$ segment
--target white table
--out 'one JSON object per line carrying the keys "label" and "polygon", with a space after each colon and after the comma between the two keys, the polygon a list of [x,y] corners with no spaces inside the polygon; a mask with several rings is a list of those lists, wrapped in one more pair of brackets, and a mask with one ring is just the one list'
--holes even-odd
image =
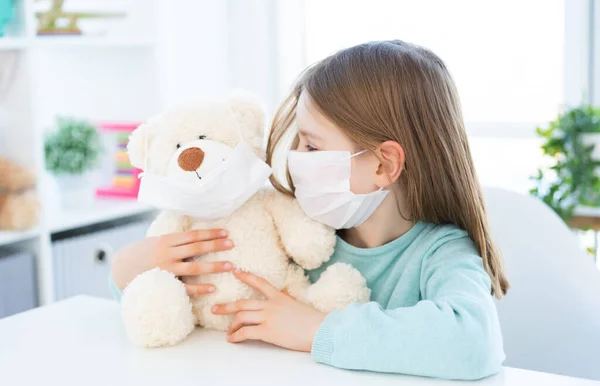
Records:
{"label": "white table", "polygon": [[[123,328],[118,303],[108,300],[81,296],[0,320],[0,385],[60,385],[125,385],[162,386],[179,385],[202,386],[230,385],[243,386],[262,385],[292,386],[345,385],[456,385],[461,383],[414,377],[340,370],[313,362],[308,354],[289,351],[259,343],[229,344],[222,333],[198,329],[182,343],[173,347],[158,349],[142,349],[134,347],[128,341]],[[502,385],[523,386],[527,385],[566,386],[600,385],[596,382],[509,368],[505,368],[501,374],[476,383],[463,383],[470,385]]]}

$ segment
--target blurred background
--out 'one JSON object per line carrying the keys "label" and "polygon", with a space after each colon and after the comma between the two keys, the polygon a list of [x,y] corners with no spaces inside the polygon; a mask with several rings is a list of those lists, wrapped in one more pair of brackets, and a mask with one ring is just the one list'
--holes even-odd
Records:
{"label": "blurred background", "polygon": [[533,196],[545,202],[571,226],[584,252],[582,259],[595,260],[597,245],[596,229],[600,226],[598,164],[600,157],[594,146],[600,143],[600,113],[594,106],[600,104],[600,2],[593,0],[450,0],[285,0],[103,0],[0,0],[0,317],[77,294],[108,296],[107,281],[112,253],[126,243],[143,237],[154,212],[136,201],[138,171],[130,166],[124,149],[129,133],[144,119],[181,100],[224,96],[234,86],[257,93],[265,102],[270,117],[303,68],[340,49],[370,40],[401,39],[430,48],[444,60],[457,82],[474,159],[482,184]]}

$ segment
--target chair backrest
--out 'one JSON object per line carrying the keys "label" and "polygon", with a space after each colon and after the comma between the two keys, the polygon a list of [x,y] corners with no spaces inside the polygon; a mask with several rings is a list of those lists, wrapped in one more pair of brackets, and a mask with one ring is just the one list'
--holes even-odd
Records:
{"label": "chair backrest", "polygon": [[496,188],[486,188],[484,191],[492,234],[504,258],[506,274],[511,286],[507,296],[497,303],[504,340],[507,366],[600,380],[600,274],[592,259],[580,246],[576,236],[550,208],[535,198]]}

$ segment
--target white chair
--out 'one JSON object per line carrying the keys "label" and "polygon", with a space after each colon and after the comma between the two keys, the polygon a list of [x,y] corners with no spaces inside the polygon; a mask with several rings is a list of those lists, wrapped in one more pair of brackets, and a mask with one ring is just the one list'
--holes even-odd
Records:
{"label": "white chair", "polygon": [[581,248],[575,235],[551,209],[535,198],[496,188],[485,188],[484,195],[486,200],[492,235],[504,257],[506,273],[511,287],[506,297],[497,303],[504,340],[507,366],[584,378],[600,380],[600,273],[593,263],[593,259]]}

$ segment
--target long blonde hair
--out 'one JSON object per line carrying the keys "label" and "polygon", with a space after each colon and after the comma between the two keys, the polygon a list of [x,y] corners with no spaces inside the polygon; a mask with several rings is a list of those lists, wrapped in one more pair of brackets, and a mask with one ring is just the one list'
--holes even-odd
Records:
{"label": "long blonde hair", "polygon": [[[308,68],[300,77],[297,83],[274,117],[267,147],[267,162],[272,165],[274,156],[288,134],[296,135],[290,128],[294,127],[296,106],[301,93],[306,92],[315,106],[359,146],[369,149],[389,140],[398,142],[404,148],[406,170],[397,181],[409,211],[408,220],[440,224],[453,224],[467,231],[477,248],[492,283],[492,293],[501,298],[510,287],[503,273],[502,258],[491,237],[484,202],[471,156],[456,87],[443,61],[428,49],[397,40],[365,43],[338,52]],[[287,171],[289,189],[274,174],[271,178],[276,190],[293,195],[293,187]]]}

